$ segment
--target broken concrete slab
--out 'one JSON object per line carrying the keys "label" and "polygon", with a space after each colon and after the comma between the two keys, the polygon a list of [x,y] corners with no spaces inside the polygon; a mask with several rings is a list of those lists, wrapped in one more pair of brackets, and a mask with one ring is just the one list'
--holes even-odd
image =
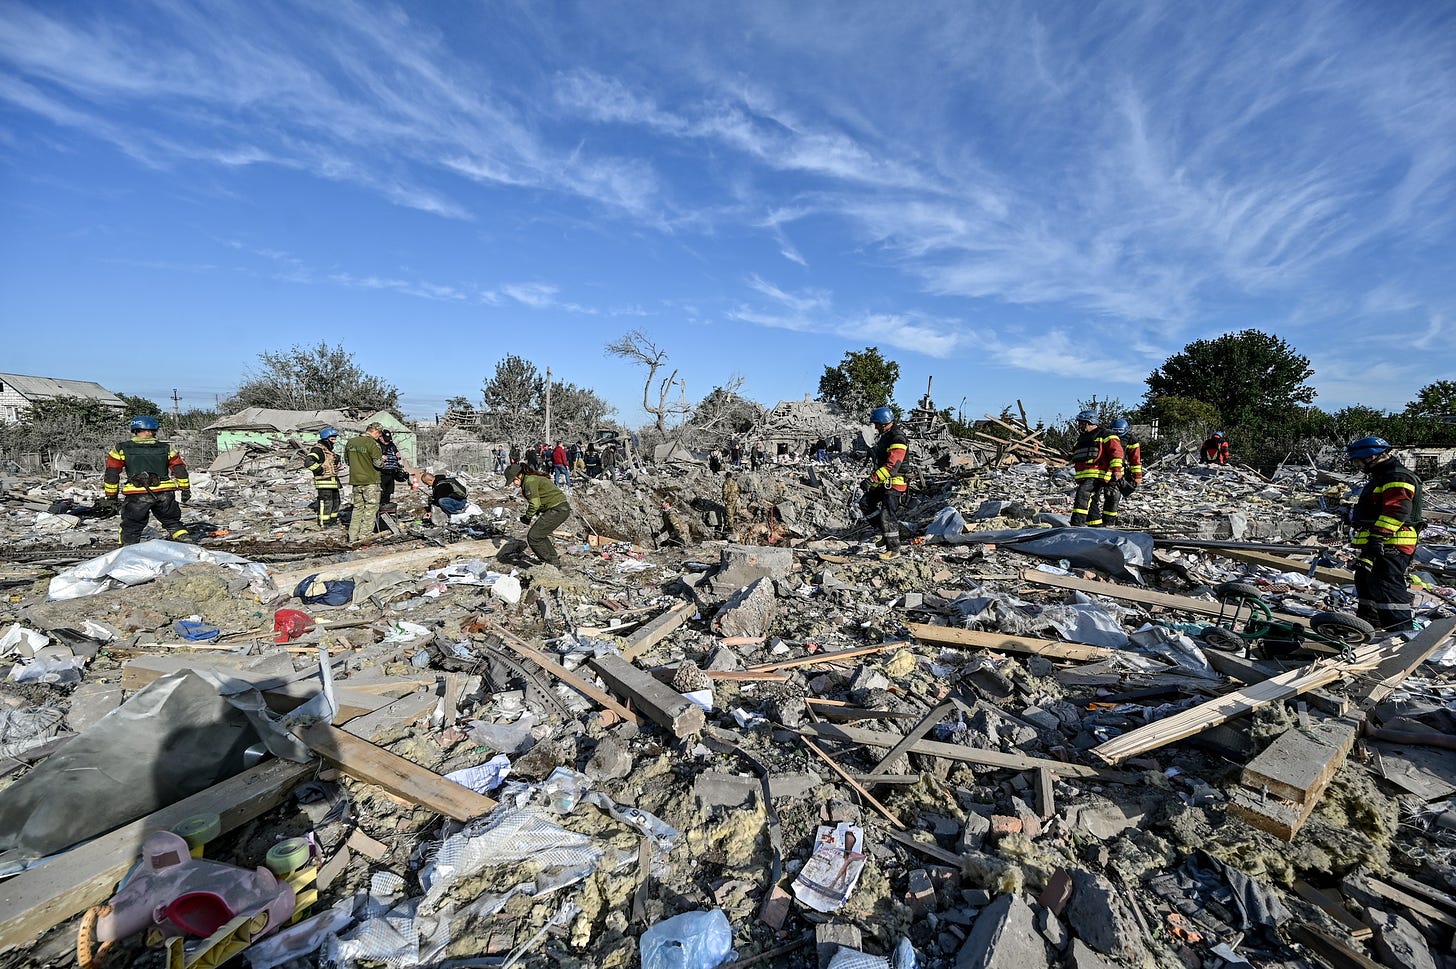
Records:
{"label": "broken concrete slab", "polygon": [[1052,964],[1048,945],[1035,927],[1032,909],[1019,893],[1001,895],[977,916],[971,931],[958,953],[954,969],[1035,969]]}
{"label": "broken concrete slab", "polygon": [[1142,933],[1120,891],[1104,876],[1079,870],[1072,872],[1074,890],[1066,911],[1066,918],[1074,933],[1096,951],[1122,960],[1134,961],[1146,947]]}
{"label": "broken concrete slab", "polygon": [[770,634],[775,614],[777,599],[771,579],[760,578],[733,593],[713,617],[711,627],[714,632],[725,637],[743,636],[754,637],[766,637]]}

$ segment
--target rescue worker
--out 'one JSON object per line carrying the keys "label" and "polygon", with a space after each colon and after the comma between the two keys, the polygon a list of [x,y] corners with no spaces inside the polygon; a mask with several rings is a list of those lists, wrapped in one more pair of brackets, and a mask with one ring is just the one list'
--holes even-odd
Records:
{"label": "rescue worker", "polygon": [[334,450],[334,445],[339,433],[332,427],[326,427],[319,432],[319,440],[307,454],[305,466],[311,473],[317,493],[319,522],[324,529],[340,522],[341,486],[339,475],[340,461]]}
{"label": "rescue worker", "polygon": [[1100,527],[1104,524],[1102,506],[1105,496],[1116,511],[1117,501],[1110,496],[1121,493],[1114,488],[1123,478],[1123,450],[1119,438],[1109,430],[1100,427],[1098,415],[1092,409],[1083,409],[1075,418],[1080,433],[1073,450],[1074,475],[1077,485],[1070,524],[1074,527]]}
{"label": "rescue worker", "polygon": [[1203,443],[1201,454],[1203,464],[1216,463],[1220,465],[1227,465],[1230,455],[1230,446],[1222,431],[1216,431]]}
{"label": "rescue worker", "polygon": [[895,422],[893,411],[887,405],[873,409],[870,419],[878,431],[872,458],[873,469],[867,482],[867,491],[858,504],[862,512],[868,518],[877,515],[881,536],[877,544],[883,544],[882,558],[889,559],[897,555],[900,545],[899,514],[905,502],[908,484],[904,474],[908,469],[908,439],[903,429]]}
{"label": "rescue worker", "polygon": [[1108,426],[1111,433],[1117,436],[1123,450],[1123,475],[1120,482],[1108,490],[1103,512],[1104,522],[1107,527],[1117,527],[1121,500],[1131,495],[1142,482],[1143,470],[1141,462],[1141,443],[1131,434],[1129,422],[1124,418],[1118,418]]}
{"label": "rescue worker", "polygon": [[181,455],[167,443],[156,439],[159,423],[154,416],[142,415],[132,419],[129,425],[132,436],[130,441],[118,443],[108,452],[105,463],[103,485],[106,502],[114,509],[119,507],[121,518],[119,544],[125,546],[139,543],[150,516],[154,514],[171,541],[190,541],[189,532],[182,525],[182,516],[177,497],[185,504],[191,497],[189,474]]}
{"label": "rescue worker", "polygon": [[469,506],[468,491],[465,485],[457,479],[442,474],[422,473],[420,477],[421,483],[430,489],[430,503],[432,524],[444,525],[449,523],[449,516],[460,513]]}
{"label": "rescue worker", "polygon": [[1370,436],[1354,441],[1345,447],[1349,462],[1369,477],[1351,514],[1352,542],[1357,558],[1353,569],[1359,604],[1356,614],[1378,628],[1393,631],[1413,630],[1411,599],[1408,577],[1422,520],[1422,480],[1396,459],[1391,446],[1384,438]]}
{"label": "rescue worker", "polygon": [[594,443],[589,443],[586,447],[582,457],[585,476],[589,479],[597,479],[603,472],[603,456],[597,449]]}
{"label": "rescue worker", "polygon": [[347,461],[353,494],[353,510],[349,525],[349,541],[352,546],[370,540],[376,528],[380,504],[382,473],[384,458],[380,442],[384,432],[381,424],[375,422],[369,424],[363,433],[349,440],[345,447],[344,456]]}
{"label": "rescue worker", "polygon": [[682,517],[672,506],[671,502],[664,500],[661,504],[661,512],[669,542],[679,547],[685,547],[691,543],[692,539],[689,527]]}
{"label": "rescue worker", "polygon": [[724,514],[726,534],[730,540],[737,541],[739,537],[737,526],[739,510],[740,487],[733,472],[727,472],[725,476],[722,491],[722,501],[724,508]]}
{"label": "rescue worker", "polygon": [[527,535],[527,545],[542,563],[553,565],[559,564],[559,556],[551,538],[552,532],[569,518],[571,510],[568,500],[545,473],[526,468],[519,464],[511,464],[504,473],[506,486],[519,486],[527,502],[527,508],[520,521],[530,526]]}

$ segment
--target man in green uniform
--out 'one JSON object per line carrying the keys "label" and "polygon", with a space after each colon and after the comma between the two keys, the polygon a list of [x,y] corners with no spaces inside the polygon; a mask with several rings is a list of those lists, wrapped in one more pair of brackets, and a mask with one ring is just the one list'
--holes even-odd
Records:
{"label": "man in green uniform", "polygon": [[521,517],[521,523],[530,525],[527,535],[527,545],[541,562],[552,565],[559,564],[559,556],[550,535],[570,516],[571,508],[563,493],[556,487],[549,476],[519,464],[512,464],[503,472],[506,486],[519,486],[527,502],[526,512]]}
{"label": "man in green uniform", "polygon": [[381,497],[382,470],[384,462],[381,440],[383,432],[382,424],[370,423],[364,433],[349,440],[345,447],[345,458],[348,465],[353,494],[354,506],[349,528],[349,544],[354,545],[369,541],[375,530]]}
{"label": "man in green uniform", "polygon": [[733,541],[739,541],[738,525],[740,492],[740,487],[733,473],[728,471],[725,475],[722,491],[724,510],[726,537]]}
{"label": "man in green uniform", "polygon": [[116,444],[107,455],[103,483],[106,500],[114,507],[120,504],[120,545],[133,545],[139,542],[151,515],[155,515],[171,541],[190,541],[189,533],[181,524],[181,512],[176,495],[186,504],[191,498],[189,473],[179,453],[167,443],[155,439],[160,424],[154,416],[142,415],[130,421],[131,441]]}

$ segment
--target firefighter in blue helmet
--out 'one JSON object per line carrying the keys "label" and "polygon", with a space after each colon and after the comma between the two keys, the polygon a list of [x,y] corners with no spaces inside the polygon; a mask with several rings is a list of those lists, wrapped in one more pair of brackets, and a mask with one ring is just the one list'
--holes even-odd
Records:
{"label": "firefighter in blue helmet", "polygon": [[116,444],[107,454],[103,482],[106,499],[114,507],[119,506],[121,516],[120,545],[133,545],[139,543],[150,517],[154,514],[171,541],[190,541],[189,532],[182,524],[182,513],[177,501],[178,495],[185,504],[191,497],[189,473],[179,453],[167,443],[156,439],[160,424],[154,416],[143,415],[132,419],[129,426],[132,436],[129,441]]}
{"label": "firefighter in blue helmet", "polygon": [[333,427],[325,427],[319,433],[319,440],[309,452],[305,460],[306,469],[311,472],[317,493],[319,522],[320,526],[325,528],[340,524],[341,485],[339,476],[340,460],[334,449],[338,433]]}
{"label": "firefighter in blue helmet", "polygon": [[1353,568],[1359,604],[1356,615],[1387,631],[1410,631],[1413,627],[1408,575],[1415,552],[1422,515],[1422,481],[1396,458],[1389,442],[1379,437],[1364,437],[1346,446],[1348,461],[1369,477],[1351,514],[1352,544],[1357,557]]}
{"label": "firefighter in blue helmet", "polygon": [[866,518],[877,518],[884,550],[881,557],[892,558],[897,554],[900,546],[900,531],[899,516],[904,504],[908,487],[907,477],[909,449],[907,435],[895,420],[893,410],[886,405],[873,409],[869,419],[878,432],[872,459],[873,467],[859,506]]}

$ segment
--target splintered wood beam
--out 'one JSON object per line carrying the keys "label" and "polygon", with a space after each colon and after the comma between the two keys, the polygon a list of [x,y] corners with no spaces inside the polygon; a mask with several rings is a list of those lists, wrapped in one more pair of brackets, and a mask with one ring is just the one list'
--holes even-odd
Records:
{"label": "splintered wood beam", "polygon": [[1097,661],[1113,657],[1119,651],[1103,647],[1017,636],[921,623],[908,622],[904,625],[916,639],[924,642],[1077,661]]}
{"label": "splintered wood beam", "polygon": [[926,734],[945,718],[953,710],[966,708],[957,700],[949,700],[939,705],[929,713],[908,733],[880,759],[873,769],[872,774],[887,773],[890,766],[907,753],[914,744],[924,738]]}
{"label": "splintered wood beam", "polygon": [[482,816],[495,808],[497,802],[331,724],[319,722],[297,730],[296,734],[310,749],[349,775],[374,785],[407,801],[463,823]]}
{"label": "splintered wood beam", "polygon": [[617,694],[628,698],[641,715],[663,727],[675,737],[681,739],[701,731],[706,723],[705,712],[698,705],[620,656],[608,654],[594,658],[588,663]]}
{"label": "splintered wood beam", "polygon": [[[1216,601],[1165,593],[1099,580],[1089,580],[1071,576],[1064,576],[1027,568],[1020,574],[1023,580],[1034,584],[1074,590],[1140,604],[1218,618],[1221,610],[1227,614],[1229,608]],[[1309,618],[1275,611],[1273,618],[1307,627]]]}
{"label": "splintered wood beam", "polygon": [[[1310,562],[1273,553],[1246,549],[1210,549],[1211,554],[1222,556],[1246,564],[1268,567],[1287,572],[1297,572],[1301,574],[1310,574]],[[1353,573],[1347,570],[1316,567],[1313,571],[1313,577],[1321,581],[1335,585],[1348,585],[1354,581]]]}
{"label": "splintered wood beam", "polygon": [[634,725],[640,725],[637,715],[605,691],[581,676],[567,669],[519,638],[498,626],[492,625],[491,632],[501,637],[502,641],[514,651],[527,658],[573,689],[592,699]]}
{"label": "splintered wood beam", "polygon": [[876,799],[857,781],[814,743],[806,737],[801,736],[802,741],[843,779],[849,784],[869,803],[885,817],[892,822],[899,828],[903,829],[907,826],[901,821],[886,807]]}
{"label": "splintered wood beam", "polygon": [[640,654],[658,643],[692,616],[696,610],[696,605],[689,600],[674,605],[627,637],[621,649],[622,656],[629,661],[634,659]]}
{"label": "splintered wood beam", "polygon": [[1335,658],[1319,660],[1307,666],[1243,688],[1129,732],[1093,748],[1091,753],[1107,763],[1113,764],[1182,739],[1273,702],[1280,701],[1349,677],[1355,673],[1373,669],[1398,651],[1399,645],[1375,644],[1354,649],[1354,660],[1348,663]]}
{"label": "splintered wood beam", "polygon": [[903,648],[912,644],[905,641],[897,641],[872,646],[858,647],[830,653],[815,654],[788,660],[759,664],[745,668],[751,672],[772,671],[822,663],[830,663],[845,659],[869,655],[893,649]]}
{"label": "splintered wood beam", "polygon": [[[936,741],[918,740],[908,748],[909,752],[921,753],[957,761],[1012,770],[1031,770],[1044,767],[1058,776],[1115,779],[1109,773],[1097,768],[1041,758],[1013,754]],[[815,724],[799,728],[799,733],[869,746],[894,748],[902,738],[898,735],[851,727],[826,724]]]}

